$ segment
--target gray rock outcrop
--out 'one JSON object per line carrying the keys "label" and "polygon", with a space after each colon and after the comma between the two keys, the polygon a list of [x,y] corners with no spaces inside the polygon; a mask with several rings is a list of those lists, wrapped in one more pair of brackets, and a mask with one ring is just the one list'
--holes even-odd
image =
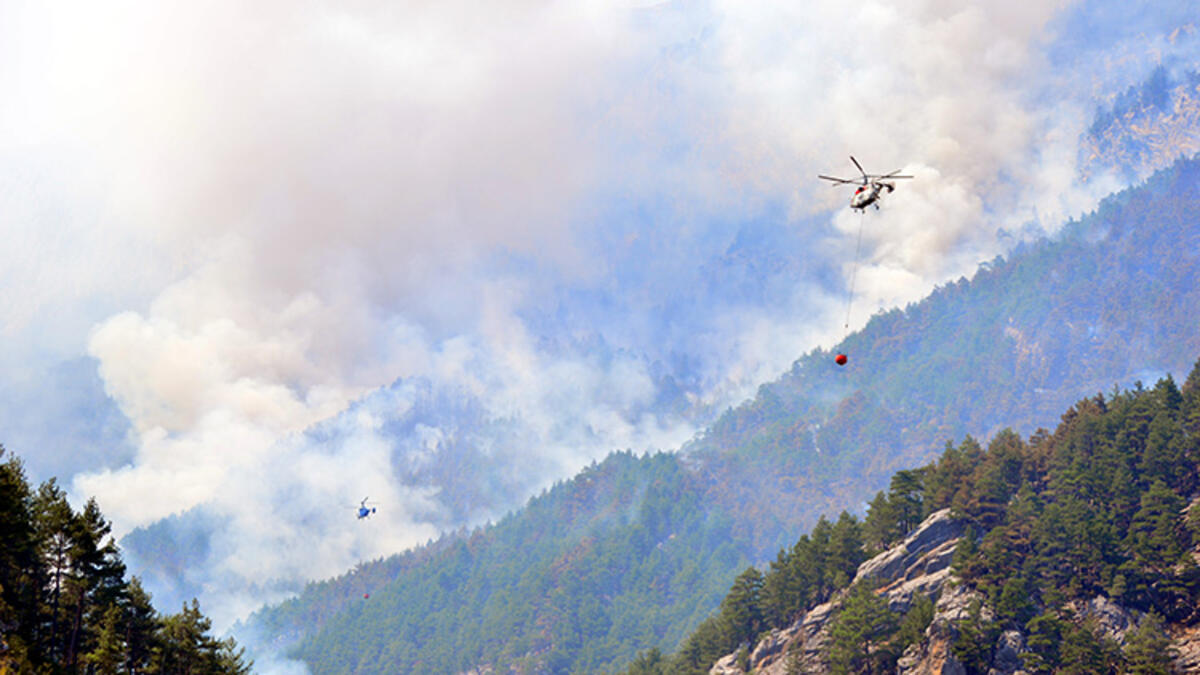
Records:
{"label": "gray rock outcrop", "polygon": [[1133,612],[1105,596],[1099,595],[1089,601],[1076,601],[1068,604],[1069,608],[1081,619],[1093,618],[1102,636],[1120,643],[1125,644],[1126,635],[1132,630],[1136,630],[1138,623],[1137,618]]}
{"label": "gray rock outcrop", "polygon": [[[875,579],[883,584],[879,591],[886,596],[891,610],[900,613],[906,612],[917,593],[936,599],[951,578],[950,564],[955,546],[963,531],[962,523],[951,517],[948,509],[933,513],[901,543],[864,563],[858,569],[855,580]],[[759,675],[786,675],[790,666],[804,673],[826,673],[830,669],[825,660],[825,649],[829,642],[830,622],[841,606],[842,596],[836,595],[830,601],[814,607],[789,627],[769,631],[752,649],[749,656],[750,671]],[[735,653],[721,658],[710,670],[710,675],[743,675]],[[948,643],[939,646],[947,658],[931,657],[943,665],[943,670],[912,670],[924,673],[966,673],[949,652]],[[944,610],[957,616],[957,605],[950,604]]]}
{"label": "gray rock outcrop", "polygon": [[[924,521],[898,545],[861,564],[855,577],[854,582],[875,578],[889,581],[909,579],[946,567],[953,554],[953,545],[946,547],[948,543],[955,542],[962,535],[964,527],[962,522],[952,517],[949,509],[943,509],[932,514]],[[935,551],[935,556],[926,555]]]}

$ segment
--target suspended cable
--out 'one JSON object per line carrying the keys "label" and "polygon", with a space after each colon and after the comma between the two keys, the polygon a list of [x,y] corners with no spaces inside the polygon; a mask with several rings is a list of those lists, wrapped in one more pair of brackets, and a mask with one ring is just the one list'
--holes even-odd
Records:
{"label": "suspended cable", "polygon": [[847,300],[847,305],[843,339],[848,336],[851,311],[855,290],[857,274],[861,252],[864,219],[865,213],[860,211],[860,225],[858,229],[857,242]]}
{"label": "suspended cable", "polygon": [[[843,329],[843,342],[847,339],[849,332],[849,328],[852,306],[854,297],[857,274],[861,253],[862,240],[865,212],[860,210],[860,220],[857,238],[856,248],[847,298],[846,309],[846,315]],[[835,362],[839,365],[845,365],[849,358],[843,353],[838,353],[835,358]]]}

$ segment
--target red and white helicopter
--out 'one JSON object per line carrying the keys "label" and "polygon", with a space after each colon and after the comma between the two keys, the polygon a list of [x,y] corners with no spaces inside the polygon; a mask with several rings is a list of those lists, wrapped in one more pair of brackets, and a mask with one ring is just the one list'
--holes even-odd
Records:
{"label": "red and white helicopter", "polygon": [[866,207],[874,204],[877,210],[879,207],[878,202],[884,189],[889,193],[895,189],[895,185],[885,181],[897,179],[910,179],[914,176],[899,174],[899,169],[887,174],[879,175],[867,174],[855,158],[850,156],[851,160],[859,170],[862,175],[862,179],[847,179],[823,175],[818,175],[819,178],[832,181],[836,184],[847,184],[858,185],[851,199],[850,205],[852,209],[864,211]]}

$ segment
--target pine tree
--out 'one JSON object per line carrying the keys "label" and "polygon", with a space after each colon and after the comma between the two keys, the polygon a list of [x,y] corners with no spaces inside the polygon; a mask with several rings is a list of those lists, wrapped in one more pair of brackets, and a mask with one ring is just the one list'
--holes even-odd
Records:
{"label": "pine tree", "polygon": [[906,648],[923,640],[925,632],[932,621],[935,611],[934,604],[931,598],[921,593],[914,593],[909,609],[905,614],[899,625],[899,629],[893,639],[893,643],[890,648],[893,653],[898,655],[903,653]]}
{"label": "pine tree", "polygon": [[669,675],[669,664],[660,650],[656,647],[644,652],[639,652],[630,666],[626,671],[627,675]]}
{"label": "pine tree", "polygon": [[110,537],[111,526],[104,518],[94,499],[90,499],[82,511],[72,519],[70,556],[71,560],[70,595],[73,601],[72,622],[67,648],[67,665],[74,666],[78,653],[88,650],[93,637],[89,627],[103,624],[106,608],[116,604],[125,588],[124,575],[125,569],[115,544]]}
{"label": "pine tree", "polygon": [[1018,626],[1023,626],[1035,614],[1035,607],[1030,597],[1029,584],[1023,577],[1017,577],[1005,581],[996,604],[996,620],[1001,623],[1008,623]]}
{"label": "pine tree", "polygon": [[159,649],[159,632],[161,621],[158,614],[152,606],[150,594],[143,587],[139,578],[135,576],[129,582],[122,603],[125,617],[124,622],[124,641],[127,648],[125,670],[132,674],[143,672],[147,667],[154,652]]}
{"label": "pine tree", "polygon": [[864,543],[873,551],[883,551],[894,541],[898,527],[898,521],[895,513],[884,492],[880,490],[873,499],[869,502],[866,517],[863,524],[863,531]]}
{"label": "pine tree", "polygon": [[124,581],[125,568],[107,523],[93,499],[76,514],[53,478],[32,491],[16,458],[0,463],[0,598],[0,672],[29,673],[186,673],[216,675],[248,673],[251,666],[233,640],[217,640],[206,633],[212,625],[195,603],[164,624],[152,605],[139,580]]}
{"label": "pine tree", "polygon": [[869,584],[859,583],[852,586],[830,628],[829,658],[832,673],[885,673],[893,671],[898,654],[892,651],[891,639],[899,626],[898,618],[889,610],[886,599],[878,595]]}
{"label": "pine tree", "polygon": [[33,501],[36,535],[40,555],[48,577],[49,606],[45,608],[40,627],[34,631],[41,636],[39,649],[49,660],[58,661],[66,656],[66,648],[64,634],[70,618],[63,605],[64,593],[68,591],[71,571],[71,539],[74,517],[64,494],[53,478],[41,485]]}
{"label": "pine tree", "polygon": [[843,511],[831,529],[824,560],[827,587],[831,591],[847,586],[854,577],[860,564],[866,559],[863,547],[861,524],[848,511]]}
{"label": "pine tree", "polygon": [[160,672],[168,672],[190,675],[202,673],[212,650],[206,640],[206,634],[211,627],[211,622],[200,612],[198,603],[194,598],[189,605],[187,602],[179,613],[165,617],[160,632],[162,643],[152,665]]}
{"label": "pine tree", "polygon": [[1165,633],[1161,616],[1154,612],[1149,612],[1142,620],[1135,631],[1128,634],[1124,654],[1126,670],[1131,675],[1168,675],[1171,671],[1171,661],[1170,640]]}
{"label": "pine tree", "polygon": [[1169,574],[1171,570],[1180,560],[1186,548],[1180,532],[1180,514],[1185,504],[1184,500],[1175,493],[1161,481],[1155,481],[1141,499],[1141,505],[1133,519],[1125,542],[1138,565],[1158,575]]}
{"label": "pine tree", "polygon": [[88,665],[90,670],[98,675],[116,675],[126,660],[126,645],[123,639],[122,633],[120,608],[115,605],[110,605],[104,613],[103,621],[99,629],[95,647],[83,657],[83,661]]}
{"label": "pine tree", "polygon": [[722,603],[721,615],[730,633],[728,644],[735,645],[754,639],[763,627],[763,612],[761,604],[761,592],[763,584],[763,576],[755,567],[749,567],[737,577],[730,591]]}
{"label": "pine tree", "polygon": [[1062,643],[1059,648],[1060,660],[1057,672],[1067,675],[1093,675],[1116,674],[1122,660],[1119,647],[1116,643],[1100,635],[1094,620],[1089,619],[1079,624],[1067,622],[1062,635]]}
{"label": "pine tree", "polygon": [[901,539],[919,525],[924,516],[924,490],[923,471],[903,470],[896,473],[891,480],[888,493],[888,503],[897,529],[893,533],[893,540]]}
{"label": "pine tree", "polygon": [[966,667],[968,672],[986,672],[991,656],[992,647],[998,634],[998,627],[991,621],[984,617],[982,602],[975,598],[968,606],[967,617],[958,624],[959,635],[952,646],[953,655]]}
{"label": "pine tree", "polygon": [[1023,657],[1025,667],[1032,673],[1052,673],[1060,661],[1060,649],[1064,635],[1069,628],[1055,610],[1050,610],[1031,619],[1026,625],[1026,643],[1029,650]]}
{"label": "pine tree", "polygon": [[[22,651],[20,658],[27,664],[29,648],[36,649],[35,641],[43,579],[43,571],[33,514],[33,494],[25,477],[22,464],[18,458],[10,457],[0,464],[0,539],[3,543],[0,547],[0,623],[17,628],[5,636],[11,652]],[[4,459],[5,449],[0,444],[0,459]]]}

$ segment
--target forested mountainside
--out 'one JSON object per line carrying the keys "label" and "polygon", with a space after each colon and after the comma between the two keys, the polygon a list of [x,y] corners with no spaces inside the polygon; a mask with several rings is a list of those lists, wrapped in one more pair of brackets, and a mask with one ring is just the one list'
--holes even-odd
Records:
{"label": "forested mountainside", "polygon": [[753,400],[726,414],[682,453],[638,458],[623,452],[553,489],[496,525],[447,537],[416,552],[368,564],[338,579],[311,585],[300,597],[254,615],[245,628],[274,638],[274,646],[304,660],[316,672],[403,672],[437,663],[448,670],[487,666],[495,672],[618,671],[643,647],[671,651],[717,604],[739,571],[750,562],[765,562],[815,524],[818,516],[863,504],[899,470],[929,462],[950,438],[990,437],[1008,425],[1023,435],[1052,422],[1077,399],[1186,368],[1200,351],[1200,335],[1193,318],[1200,303],[1200,232],[1194,215],[1200,199],[1200,162],[1183,159],[1143,184],[1107,199],[1095,213],[1066,225],[1056,237],[1025,245],[981,268],[974,278],[945,285],[921,302],[877,316],[840,348],[853,356],[850,366],[837,368],[827,352],[809,353]]}
{"label": "forested mountainside", "polygon": [[686,450],[715,487],[710,496],[750,515],[757,555],[765,558],[792,539],[772,540],[798,523],[810,528],[818,514],[865,501],[894,471],[924,463],[949,439],[991,435],[1006,426],[1023,433],[1051,424],[1057,411],[1090,394],[1187,369],[1200,348],[1200,332],[1193,317],[1200,307],[1200,162],[1182,159],[1142,184],[1105,199],[1094,213],[1065,225],[1056,237],[1017,246],[1008,257],[982,265],[974,277],[941,286],[923,301],[878,315],[837,348],[851,356],[850,365],[837,369],[828,353],[816,352],[799,359],[787,375],[761,388],[756,398],[725,415]]}
{"label": "forested mountainside", "polygon": [[314,585],[303,595],[257,617],[255,628],[277,636],[307,625],[321,626],[320,616],[338,616],[302,639],[292,653],[317,673],[364,672],[461,672],[483,663],[496,663],[521,672],[600,671],[628,661],[641,644],[675,644],[716,605],[731,571],[749,564],[734,535],[732,518],[706,507],[701,489],[676,455],[663,453],[641,457],[618,452],[530,502],[526,508],[490,527],[449,537],[402,556],[361,566],[342,578]]}
{"label": "forested mountainside", "polygon": [[1198,361],[1181,390],[1168,375],[1153,387],[1083,399],[1068,410],[1054,433],[1040,430],[1025,440],[1011,430],[1000,431],[985,448],[969,437],[926,466],[894,474],[887,492],[878,492],[862,521],[844,511],[834,524],[825,519],[793,545],[780,551],[764,574],[752,566],[741,574],[719,607],[671,657],[650,649],[639,656],[626,675],[709,673],[909,673],[922,672],[1137,673],[1196,672],[1200,662],[1200,368]]}
{"label": "forested mountainside", "polygon": [[211,623],[194,600],[175,614],[164,616],[156,611],[137,577],[125,580],[126,567],[110,534],[110,526],[93,499],[79,513],[74,511],[54,479],[44,482],[35,491],[26,479],[21,461],[15,457],[4,459],[5,449],[0,445],[0,552],[0,673],[106,673],[129,672],[232,674],[249,673],[251,667],[233,639],[218,640],[210,634]]}
{"label": "forested mountainside", "polygon": [[1188,156],[1200,151],[1200,73],[1190,70],[1173,74],[1166,66],[1160,65],[1143,84],[1131,87],[1115,99],[1110,107],[1099,112],[1083,140],[1080,161],[1084,175],[1116,168],[1129,180],[1180,156]]}

